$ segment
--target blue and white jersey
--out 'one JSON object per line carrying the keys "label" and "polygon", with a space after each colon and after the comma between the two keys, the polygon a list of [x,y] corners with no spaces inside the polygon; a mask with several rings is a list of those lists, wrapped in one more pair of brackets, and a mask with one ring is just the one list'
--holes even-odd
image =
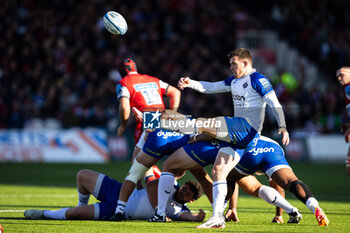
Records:
{"label": "blue and white jersey", "polygon": [[[97,180],[94,192],[94,194],[100,202],[94,204],[95,210],[95,219],[106,220],[110,218],[114,213],[117,203],[120,191],[122,184],[115,180],[110,178],[106,175],[100,174]],[[154,209],[151,204],[148,197],[146,188],[138,190],[135,189],[128,199],[125,210],[125,218],[132,220],[146,220],[150,218],[154,215]],[[169,200],[167,204],[166,212],[167,216],[174,220],[178,219],[180,213],[184,211],[190,211],[186,205],[176,202],[172,196]],[[180,187],[176,187],[177,189]]]}
{"label": "blue and white jersey", "polygon": [[260,170],[266,174],[270,177],[277,170],[281,168],[290,168],[289,164],[285,158],[284,152],[280,145],[275,141],[267,137],[261,136],[255,148],[249,150],[244,153],[239,162],[234,169],[235,169],[242,174],[246,175],[250,175],[255,173],[256,171]]}
{"label": "blue and white jersey", "polygon": [[266,103],[264,99],[266,97],[271,93],[274,93],[273,87],[268,79],[263,75],[255,71],[247,75],[240,78],[234,78],[234,76],[227,78],[224,82],[228,91],[231,91],[234,107],[234,116],[246,118],[253,127],[261,134],[265,113]]}
{"label": "blue and white jersey", "polygon": [[245,118],[237,117],[224,117],[227,127],[229,135],[231,139],[231,144],[235,147],[241,149],[248,149],[254,148],[257,142],[260,135],[257,132],[248,122]]}
{"label": "blue and white jersey", "polygon": [[142,148],[143,152],[155,158],[159,159],[166,155],[170,155],[171,154],[181,147],[187,144],[190,138],[190,135],[183,135],[183,134],[167,130],[161,129],[156,129],[156,130],[148,134],[147,140],[145,142]]}
{"label": "blue and white jersey", "polygon": [[[147,220],[153,216],[154,216],[154,209],[151,204],[148,197],[146,188],[139,190],[134,190],[129,199],[126,205],[125,212],[125,217],[130,220]],[[190,210],[185,205],[177,202],[173,199],[174,193],[173,196],[169,198],[166,209],[166,215],[173,220],[177,220],[181,212]]]}
{"label": "blue and white jersey", "polygon": [[[218,140],[214,140],[210,142],[201,142],[191,143],[184,146],[183,147],[183,148],[187,154],[189,156],[196,162],[203,167],[204,167],[210,164],[214,164],[217,155],[221,148],[225,148],[227,147],[231,148],[238,153],[239,157],[243,154],[244,150],[239,150],[234,147],[230,143],[223,141]],[[234,156],[233,153],[232,156]]]}

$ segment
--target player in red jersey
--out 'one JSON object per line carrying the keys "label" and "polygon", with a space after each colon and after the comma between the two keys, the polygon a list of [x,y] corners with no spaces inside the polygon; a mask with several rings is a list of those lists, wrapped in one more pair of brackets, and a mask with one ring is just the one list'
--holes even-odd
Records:
{"label": "player in red jersey", "polygon": [[[154,111],[158,110],[162,111],[165,110],[165,106],[162,97],[166,96],[170,98],[170,109],[176,110],[180,104],[181,93],[178,89],[154,77],[144,74],[138,74],[136,64],[132,59],[128,58],[122,62],[119,71],[123,78],[117,86],[117,96],[120,104],[119,107],[120,125],[117,132],[118,136],[121,136],[125,131],[130,114],[131,107],[135,107],[141,111]],[[142,122],[137,122],[134,138],[136,145],[142,133]]]}
{"label": "player in red jersey", "polygon": [[[336,73],[337,78],[339,82],[344,88],[345,93],[346,97],[346,109],[348,113],[349,117],[350,115],[350,67],[341,67]],[[348,144],[350,141],[350,124],[348,123],[342,125],[342,133],[343,131],[345,138],[345,140]],[[350,148],[349,148],[346,161],[346,170],[348,175],[350,175]]]}
{"label": "player in red jersey", "polygon": [[[154,77],[148,75],[138,74],[136,64],[132,59],[128,58],[123,61],[120,67],[119,72],[123,78],[117,86],[117,95],[120,103],[119,112],[121,122],[118,131],[118,136],[121,136],[124,132],[126,128],[127,122],[130,116],[130,111],[131,107],[139,108],[140,111],[164,111],[165,107],[162,96],[166,96],[169,97],[170,109],[177,110],[180,102],[181,92],[176,88]],[[130,170],[138,170],[136,171],[144,170],[145,166],[137,159],[134,159],[141,152],[142,146],[138,141],[144,141],[146,137],[142,130],[142,122],[138,120],[135,130],[135,134],[134,136],[136,145],[133,153],[133,163]],[[129,173],[123,183],[119,197],[118,206],[116,209],[116,213],[123,213],[124,211],[123,207],[126,203],[138,179],[134,182],[129,180],[130,173]],[[154,164],[150,173],[157,174],[156,170],[160,171]],[[115,213],[110,220],[121,220]],[[152,179],[148,179],[148,182],[158,177],[155,175]]]}

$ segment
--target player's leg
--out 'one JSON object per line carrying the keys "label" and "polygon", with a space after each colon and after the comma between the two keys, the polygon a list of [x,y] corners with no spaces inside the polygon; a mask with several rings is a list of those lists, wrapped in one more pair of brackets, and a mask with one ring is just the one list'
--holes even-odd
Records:
{"label": "player's leg", "polygon": [[114,220],[118,221],[123,219],[124,210],[126,206],[126,202],[127,202],[137,183],[142,177],[148,169],[158,161],[159,160],[155,158],[146,154],[141,150],[134,160],[134,161],[129,171],[127,176],[124,181],[120,192],[119,197],[118,203],[115,211],[116,215]]}
{"label": "player's leg", "polygon": [[78,196],[79,198],[78,207],[72,208],[64,208],[57,210],[28,210],[24,212],[25,217],[29,219],[55,219],[59,220],[78,219],[88,219],[86,220],[94,219],[94,209],[93,205],[87,205],[91,194],[94,194],[95,197],[97,197],[95,193],[96,184],[102,182],[100,178],[105,176],[101,174],[94,171],[89,170],[85,169],[78,172],[76,177],[77,185]]}
{"label": "player's leg", "polygon": [[213,168],[211,173],[213,181],[213,215],[206,222],[201,225],[197,226],[197,228],[225,228],[225,221],[223,216],[224,208],[225,198],[227,194],[227,183],[226,179],[231,170],[234,168],[239,161],[240,157],[238,153],[230,147],[221,148],[215,160]]}
{"label": "player's leg", "polygon": [[[293,214],[298,212],[297,208],[294,207],[287,201],[273,188],[263,185],[253,176],[246,176],[238,181],[239,186],[246,192],[251,195],[261,198],[267,202],[268,203],[284,209],[289,215]],[[300,217],[299,221],[301,219],[301,215]]]}
{"label": "player's leg", "polygon": [[93,194],[96,182],[100,173],[93,171],[85,169],[84,170],[80,170],[77,174],[76,179],[77,185],[77,189],[79,201],[78,202],[78,206],[82,206],[87,205],[91,194]]}
{"label": "player's leg", "polygon": [[282,168],[277,170],[272,173],[271,177],[277,184],[291,192],[311,210],[315,215],[319,225],[326,226],[330,223],[323,211],[319,206],[319,204],[309,187],[296,177],[296,176],[291,168]]}
{"label": "player's leg", "polygon": [[[239,220],[237,212],[237,207],[239,192],[239,187],[237,183],[235,182],[231,183],[233,184],[228,184],[230,183],[228,179],[227,178],[228,186],[228,190],[230,190],[230,186],[233,190],[231,191],[233,191],[231,197],[228,199],[229,203],[229,207],[225,215],[226,219],[226,221],[230,221],[239,222]],[[228,194],[227,196],[229,197],[230,195]]]}
{"label": "player's leg", "polygon": [[183,148],[181,148],[176,151],[170,156],[169,156],[167,160],[163,162],[162,167],[162,172],[159,180],[158,189],[158,203],[156,212],[154,217],[150,218],[149,221],[156,222],[161,222],[165,221],[165,215],[167,203],[169,198],[176,190],[174,186],[175,182],[175,177],[181,176],[185,170],[192,168],[198,167],[199,165],[187,155]]}
{"label": "player's leg", "polygon": [[[276,214],[272,221],[272,222],[279,223],[283,223],[283,209],[279,207],[276,207]],[[277,184],[276,183],[276,182],[271,179],[269,179],[270,186],[277,190],[281,195],[284,199],[285,197],[285,192],[283,188]]]}

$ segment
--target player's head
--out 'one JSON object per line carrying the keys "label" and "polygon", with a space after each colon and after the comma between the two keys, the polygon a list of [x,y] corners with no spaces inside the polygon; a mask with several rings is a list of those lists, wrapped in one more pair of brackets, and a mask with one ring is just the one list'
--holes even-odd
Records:
{"label": "player's head", "polygon": [[129,73],[135,72],[135,73],[137,72],[137,68],[136,64],[132,59],[128,58],[126,59],[124,59],[121,64],[119,68],[119,72],[122,77],[126,77],[124,76],[131,74]]}
{"label": "player's head", "polygon": [[345,85],[349,83],[350,83],[350,67],[349,67],[343,66],[345,67],[342,67],[338,70],[337,70],[336,74],[338,81],[341,85]]}
{"label": "player's head", "polygon": [[228,55],[229,60],[230,58],[230,68],[234,74],[235,78],[240,78],[251,72],[252,66],[252,57],[248,49],[242,48],[240,48],[233,51],[231,51]]}
{"label": "player's head", "polygon": [[174,197],[175,201],[179,202],[184,204],[185,203],[194,201],[200,198],[201,196],[202,191],[201,187],[199,183],[193,180],[189,180],[178,190],[175,192]]}

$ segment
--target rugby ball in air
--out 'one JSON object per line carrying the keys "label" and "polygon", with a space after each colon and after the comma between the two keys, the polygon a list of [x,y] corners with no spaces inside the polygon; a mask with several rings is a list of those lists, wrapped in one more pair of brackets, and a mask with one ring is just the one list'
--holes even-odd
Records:
{"label": "rugby ball in air", "polygon": [[103,21],[104,19],[104,25],[107,30],[111,33],[117,35],[124,35],[126,32],[128,28],[127,23],[123,16],[120,14],[114,11],[108,11],[104,16]]}

